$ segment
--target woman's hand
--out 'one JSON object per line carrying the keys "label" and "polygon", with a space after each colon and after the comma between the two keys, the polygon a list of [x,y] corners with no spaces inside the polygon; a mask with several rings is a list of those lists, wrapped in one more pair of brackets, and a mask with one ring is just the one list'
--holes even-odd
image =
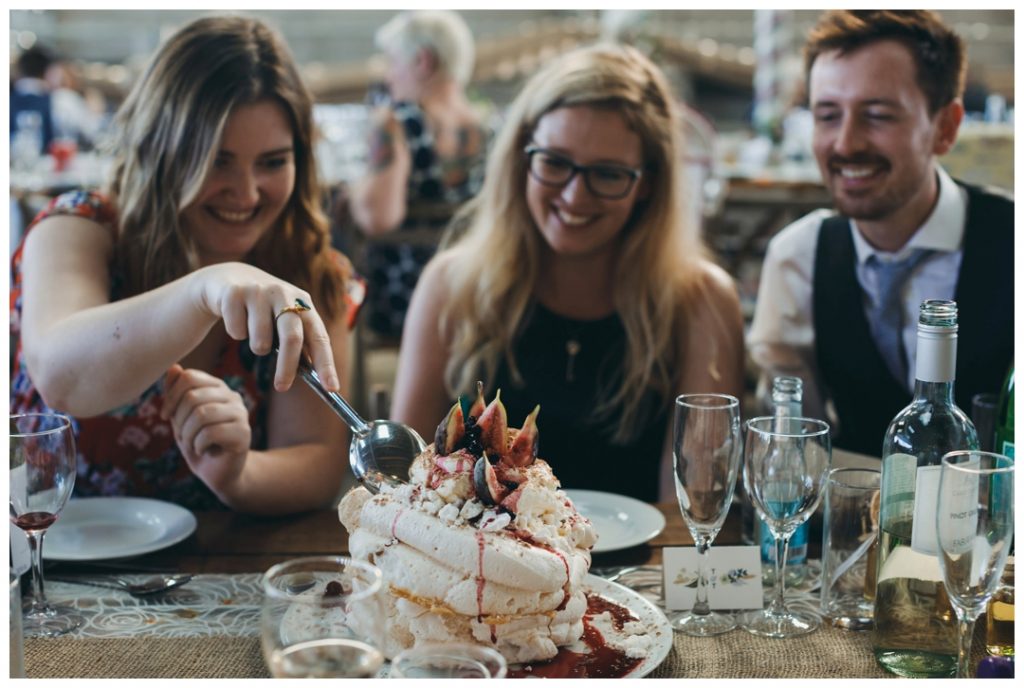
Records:
{"label": "woman's hand", "polygon": [[167,372],[164,385],[164,400],[160,412],[161,419],[170,420],[176,442],[191,470],[219,496],[231,490],[243,469],[250,449],[251,431],[248,412],[240,394],[230,389],[223,380],[196,369],[185,369],[176,363]]}
{"label": "woman's hand", "polygon": [[[304,344],[315,368],[328,390],[339,391],[340,384],[326,326],[315,310],[310,295],[305,291],[250,265],[239,263],[223,263],[201,269],[196,273],[200,286],[199,298],[202,307],[224,322],[228,335],[237,340],[249,339],[251,350],[259,356],[272,351],[275,327],[279,343],[278,357],[274,385],[278,391],[288,390],[294,381]],[[311,306],[309,310],[301,310],[301,305]]]}

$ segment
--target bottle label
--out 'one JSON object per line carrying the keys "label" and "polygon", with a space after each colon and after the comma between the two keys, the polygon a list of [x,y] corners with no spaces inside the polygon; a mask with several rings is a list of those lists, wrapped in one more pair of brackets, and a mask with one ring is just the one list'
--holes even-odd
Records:
{"label": "bottle label", "polygon": [[[979,483],[977,475],[956,471],[947,471],[941,485],[942,504],[945,508],[938,512],[937,520],[942,530],[937,530],[936,537],[942,539],[942,550],[950,555],[968,554],[973,548],[977,531],[978,513]],[[941,466],[929,467],[929,469],[937,469],[941,476]],[[940,505],[937,491],[936,509]],[[986,563],[983,556],[977,563]],[[975,581],[975,572],[971,571],[971,577]],[[974,460],[975,467],[980,462]]]}
{"label": "bottle label", "polygon": [[1014,459],[1014,442],[1010,441],[1004,440],[1001,447],[999,449],[999,453],[1004,455],[1011,459]]}
{"label": "bottle label", "polygon": [[936,526],[936,511],[938,503],[939,481],[941,474],[941,466],[924,466],[917,469],[913,511],[913,522],[911,540],[911,547],[914,551],[927,555],[938,556],[938,549]]}
{"label": "bottle label", "polygon": [[880,516],[882,527],[890,531],[894,529],[896,523],[908,521],[914,517],[915,479],[917,468],[917,460],[915,456],[903,453],[894,453],[884,458],[882,474],[883,483],[881,493],[883,497]]}

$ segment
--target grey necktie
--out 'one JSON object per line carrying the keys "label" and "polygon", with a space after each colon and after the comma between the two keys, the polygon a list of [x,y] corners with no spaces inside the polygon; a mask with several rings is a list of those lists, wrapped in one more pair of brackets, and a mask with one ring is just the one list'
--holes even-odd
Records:
{"label": "grey necktie", "polygon": [[906,387],[908,366],[905,349],[902,342],[903,317],[902,288],[910,274],[932,251],[925,249],[915,249],[903,260],[883,262],[874,253],[868,258],[867,265],[876,275],[878,291],[878,301],[872,305],[870,312],[872,327],[878,348],[881,355],[891,373],[902,386]]}

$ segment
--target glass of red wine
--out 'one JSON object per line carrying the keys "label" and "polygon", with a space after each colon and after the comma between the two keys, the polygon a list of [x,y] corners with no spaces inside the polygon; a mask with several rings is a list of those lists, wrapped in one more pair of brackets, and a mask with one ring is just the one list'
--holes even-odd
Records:
{"label": "glass of red wine", "polygon": [[84,618],[73,608],[48,603],[45,596],[42,563],[42,545],[45,532],[57,519],[72,491],[76,473],[76,451],[70,419],[60,414],[24,414],[10,416],[10,492],[10,520],[27,534],[32,562],[33,596],[24,608],[23,631],[28,636],[58,636],[80,626]]}

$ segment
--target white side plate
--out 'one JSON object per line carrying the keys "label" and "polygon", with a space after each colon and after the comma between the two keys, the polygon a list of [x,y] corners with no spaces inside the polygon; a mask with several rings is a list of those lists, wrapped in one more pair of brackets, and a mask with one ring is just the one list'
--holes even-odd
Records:
{"label": "white side plate", "polygon": [[674,636],[672,626],[661,609],[632,589],[596,576],[589,574],[583,583],[588,590],[627,608],[635,614],[646,628],[652,640],[648,653],[641,663],[622,678],[640,678],[650,673],[662,663],[672,649]]}
{"label": "white side plate", "polygon": [[598,534],[598,541],[592,552],[598,553],[623,549],[645,543],[662,532],[666,524],[665,518],[658,509],[651,505],[630,497],[609,493],[585,490],[564,490],[578,511],[592,522]]}
{"label": "white side plate", "polygon": [[187,538],[196,528],[196,518],[190,511],[176,504],[152,499],[132,497],[89,497],[70,500],[53,526],[47,530],[43,550],[44,559],[62,561],[88,561],[141,555],[169,547]]}

